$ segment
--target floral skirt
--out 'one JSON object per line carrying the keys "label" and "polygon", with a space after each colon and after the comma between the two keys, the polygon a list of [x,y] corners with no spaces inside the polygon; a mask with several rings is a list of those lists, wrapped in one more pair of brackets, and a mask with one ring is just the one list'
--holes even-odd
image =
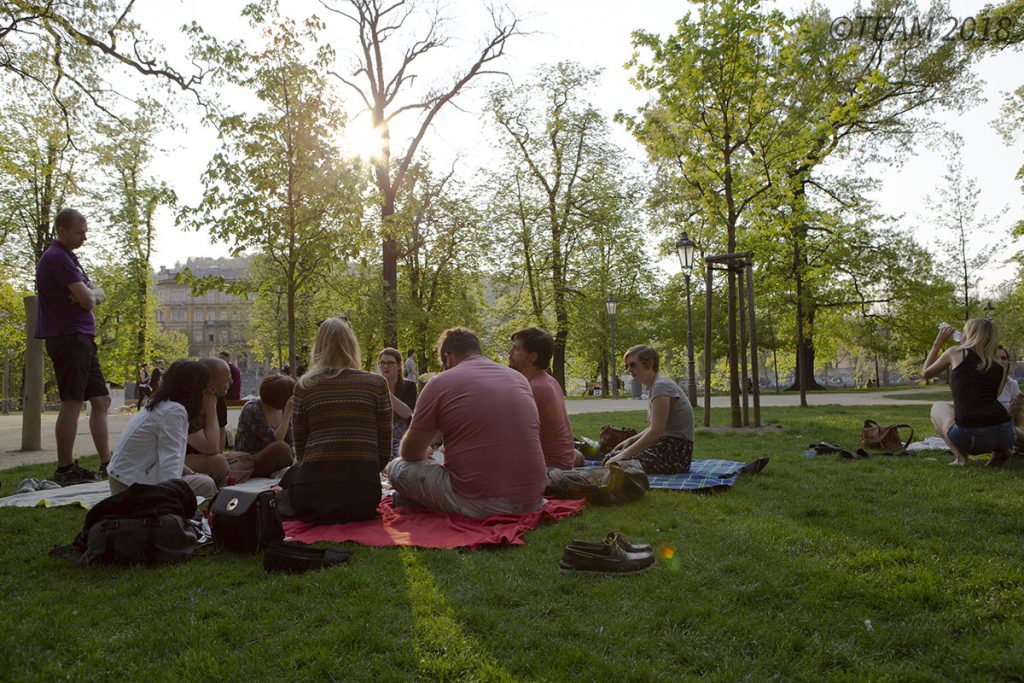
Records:
{"label": "floral skirt", "polygon": [[399,458],[399,448],[402,437],[407,430],[410,423],[410,421],[402,418],[395,417],[393,418],[392,441],[392,450],[391,459]]}
{"label": "floral skirt", "polygon": [[651,446],[639,454],[636,458],[642,465],[646,474],[676,474],[689,472],[692,459],[693,447],[693,442],[682,437],[662,436]]}

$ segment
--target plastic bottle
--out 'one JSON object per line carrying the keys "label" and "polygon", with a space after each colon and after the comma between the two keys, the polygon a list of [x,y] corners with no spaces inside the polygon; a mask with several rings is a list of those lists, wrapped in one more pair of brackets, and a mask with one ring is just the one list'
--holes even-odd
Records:
{"label": "plastic bottle", "polygon": [[[952,336],[953,341],[959,343],[962,339],[962,335],[961,331],[954,328]],[[944,323],[940,323],[938,327],[940,331],[946,328],[953,327],[947,323],[943,322]]]}

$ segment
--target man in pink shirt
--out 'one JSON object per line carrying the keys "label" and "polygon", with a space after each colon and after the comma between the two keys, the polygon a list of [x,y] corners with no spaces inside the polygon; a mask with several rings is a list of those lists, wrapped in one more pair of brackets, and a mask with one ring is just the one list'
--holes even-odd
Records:
{"label": "man in pink shirt", "polygon": [[[559,469],[572,469],[576,463],[576,453],[562,388],[547,370],[554,348],[554,341],[551,335],[542,329],[531,327],[516,331],[511,337],[512,343],[508,352],[510,367],[527,377],[538,410],[540,421],[540,438],[546,466]],[[582,454],[578,459],[582,465]]]}
{"label": "man in pink shirt", "polygon": [[[392,487],[403,496],[426,507],[476,517],[537,511],[543,503],[542,495],[547,479],[540,439],[540,421],[529,383],[520,373],[482,357],[480,341],[476,334],[465,328],[453,328],[442,333],[437,344],[442,372],[427,382],[419,396],[411,423],[400,445],[400,457],[388,464],[387,473]],[[438,434],[444,441],[445,461],[443,466],[429,457]]]}

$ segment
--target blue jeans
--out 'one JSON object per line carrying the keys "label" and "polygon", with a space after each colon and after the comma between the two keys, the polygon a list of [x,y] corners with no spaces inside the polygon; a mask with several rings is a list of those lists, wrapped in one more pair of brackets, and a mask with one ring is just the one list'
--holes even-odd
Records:
{"label": "blue jeans", "polygon": [[1015,445],[1016,433],[1014,424],[1012,420],[1001,424],[982,427],[968,428],[958,426],[955,422],[948,428],[948,436],[951,442],[964,453],[971,455],[987,453],[997,450],[1010,450]]}

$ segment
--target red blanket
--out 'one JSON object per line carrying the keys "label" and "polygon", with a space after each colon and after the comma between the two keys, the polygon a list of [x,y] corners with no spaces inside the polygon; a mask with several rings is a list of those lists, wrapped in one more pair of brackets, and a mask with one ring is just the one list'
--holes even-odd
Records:
{"label": "red blanket", "polygon": [[310,544],[320,541],[350,541],[369,546],[409,546],[446,549],[469,547],[474,550],[486,546],[523,544],[523,535],[543,521],[558,521],[579,512],[584,506],[585,500],[550,500],[538,511],[533,513],[497,515],[480,519],[407,506],[394,508],[390,497],[385,497],[378,507],[379,517],[364,521],[330,525],[315,525],[294,521],[284,523],[284,531],[289,540]]}

